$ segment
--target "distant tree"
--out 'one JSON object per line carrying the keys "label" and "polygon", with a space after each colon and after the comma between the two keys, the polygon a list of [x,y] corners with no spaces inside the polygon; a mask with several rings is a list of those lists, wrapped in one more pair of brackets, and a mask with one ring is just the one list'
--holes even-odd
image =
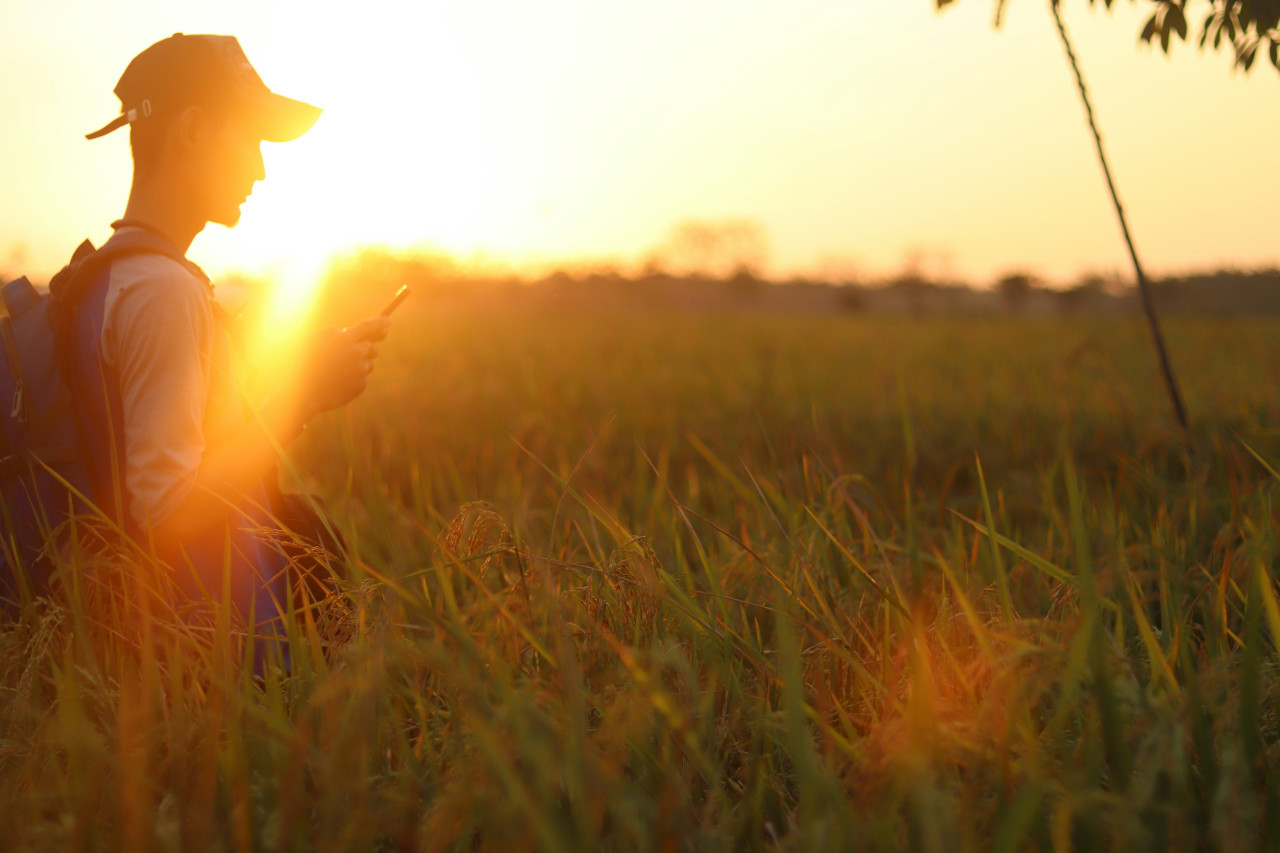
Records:
{"label": "distant tree", "polygon": [[1011,311],[1017,312],[1022,310],[1032,292],[1038,285],[1038,280],[1029,274],[1021,272],[1007,274],[999,279],[996,286],[997,290]]}
{"label": "distant tree", "polygon": [[870,307],[865,290],[860,286],[853,283],[839,286],[838,304],[841,310],[848,313],[865,313]]}
{"label": "distant tree", "polygon": [[425,248],[401,251],[382,246],[363,246],[332,259],[321,278],[316,295],[318,317],[327,322],[348,323],[351,316],[360,316],[359,312],[377,310],[400,285],[407,284],[415,292],[414,303],[430,296],[440,296],[456,292],[463,278],[463,271],[454,259],[442,251]]}
{"label": "distant tree", "polygon": [[909,313],[916,316],[924,314],[929,304],[931,292],[936,289],[935,285],[928,281],[919,271],[908,266],[887,283],[887,289],[900,297]]}
{"label": "distant tree", "polygon": [[898,276],[900,280],[913,278],[939,286],[949,286],[957,283],[954,271],[954,257],[952,252],[945,248],[933,247],[926,245],[915,245],[907,248],[903,254],[902,267]]}
{"label": "distant tree", "polygon": [[576,284],[576,280],[570,273],[563,269],[556,269],[543,278],[539,283],[553,290],[554,292],[571,287]]}
{"label": "distant tree", "polygon": [[651,251],[644,258],[638,271],[639,277],[645,279],[669,275],[663,266],[663,259],[658,253]]}
{"label": "distant tree", "polygon": [[1076,282],[1076,287],[1096,291],[1101,294],[1108,294],[1115,295],[1127,289],[1128,284],[1122,274],[1114,270],[1104,270],[1102,271],[1089,271],[1082,273]]}
{"label": "distant tree", "polygon": [[[1216,50],[1225,44],[1234,50],[1236,65],[1248,72],[1263,46],[1273,66],[1280,71],[1280,0],[1141,0],[1152,12],[1140,33],[1139,40],[1148,43],[1158,42],[1166,54],[1175,39],[1185,42],[1189,38],[1188,14],[1192,9],[1205,12],[1198,39],[1200,49],[1210,45]],[[996,5],[995,20],[997,27],[1001,23],[1007,0],[994,0]],[[1089,0],[1091,6],[1100,3],[1109,9],[1116,0]],[[939,10],[956,0],[934,0]],[[1055,7],[1061,0],[1049,0]]]}
{"label": "distant tree", "polygon": [[728,281],[730,291],[735,299],[752,299],[761,293],[763,282],[748,267],[739,267]]}
{"label": "distant tree", "polygon": [[863,282],[864,276],[860,262],[852,256],[837,254],[829,254],[820,258],[809,277],[816,281],[839,285],[859,284]]}
{"label": "distant tree", "polygon": [[438,291],[455,286],[463,274],[457,261],[443,251],[426,248],[401,251],[382,246],[365,246],[334,259],[329,266],[326,277],[326,284],[342,289],[352,289],[353,283],[358,289],[393,290],[402,282],[423,291]]}
{"label": "distant tree", "polygon": [[617,288],[624,280],[619,270],[611,266],[604,266],[591,271],[582,277],[582,282],[586,289],[597,292],[611,288]]}
{"label": "distant tree", "polygon": [[1097,305],[1107,297],[1107,279],[1103,276],[1096,273],[1090,273],[1081,277],[1074,286],[1059,292],[1058,297],[1062,309],[1069,312],[1076,312],[1086,310]]}
{"label": "distant tree", "polygon": [[686,221],[674,227],[666,242],[652,251],[646,261],[646,266],[669,269],[687,275],[694,274],[724,279],[743,271],[755,277],[762,275],[769,259],[770,247],[766,231],[760,223],[747,219],[731,219],[722,221]]}

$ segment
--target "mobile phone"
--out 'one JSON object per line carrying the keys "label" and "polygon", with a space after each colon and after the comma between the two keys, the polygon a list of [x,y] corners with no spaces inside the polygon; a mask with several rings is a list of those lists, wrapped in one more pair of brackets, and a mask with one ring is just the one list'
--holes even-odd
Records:
{"label": "mobile phone", "polygon": [[408,285],[402,285],[397,291],[390,302],[381,313],[381,317],[389,317],[392,313],[404,300],[408,296],[410,292]]}

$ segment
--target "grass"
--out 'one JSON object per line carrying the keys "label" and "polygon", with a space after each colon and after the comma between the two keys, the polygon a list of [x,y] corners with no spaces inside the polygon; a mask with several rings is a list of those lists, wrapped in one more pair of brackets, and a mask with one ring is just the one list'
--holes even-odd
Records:
{"label": "grass", "polygon": [[176,619],[137,566],[101,569],[76,593],[34,609],[0,635],[0,821],[11,849],[540,850],[1250,850],[1280,846],[1277,602],[1280,337],[1273,323],[1175,322],[1168,331],[1194,422],[1193,458],[1172,430],[1143,328],[1131,321],[896,321],[838,318],[444,315],[406,304],[369,395],[310,430],[292,455],[306,487],[323,494],[351,547],[356,575],[346,593],[296,616],[290,674],[272,671],[259,683],[235,653],[237,625],[226,617],[202,626]]}

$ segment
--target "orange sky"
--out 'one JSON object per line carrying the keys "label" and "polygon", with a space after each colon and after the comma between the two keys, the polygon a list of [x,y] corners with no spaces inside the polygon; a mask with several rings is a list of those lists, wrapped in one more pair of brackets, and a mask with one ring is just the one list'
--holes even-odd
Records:
{"label": "orange sky", "polygon": [[[455,252],[483,251],[515,261],[573,257],[638,259],[683,219],[752,218],[770,233],[775,275],[856,264],[870,276],[894,271],[914,252],[930,266],[982,283],[1017,267],[1065,281],[1087,270],[1125,270],[1127,262],[1073,84],[1044,2],[1010,0],[1005,29],[992,32],[988,0],[964,0],[938,16],[928,0],[657,0],[629,3],[584,0],[316,3],[241,0],[216,4],[150,0],[77,1],[0,6],[0,36],[9,72],[0,94],[0,188],[0,269],[48,275],[84,236],[100,241],[123,208],[130,171],[125,133],[88,143],[82,137],[118,112],[111,89],[132,54],[173,31],[236,33],[268,86],[327,108],[313,132],[295,144],[265,146],[268,172],[233,232],[213,226],[195,242],[190,256],[215,274],[240,268],[308,281],[330,253],[356,243],[433,244]],[[1172,61],[1135,45],[1145,6],[1118,1],[1110,17],[1079,0],[1064,0],[1139,247],[1153,271],[1278,262],[1272,210],[1277,74],[1264,64],[1247,77],[1230,71],[1230,57],[1177,45]]]}

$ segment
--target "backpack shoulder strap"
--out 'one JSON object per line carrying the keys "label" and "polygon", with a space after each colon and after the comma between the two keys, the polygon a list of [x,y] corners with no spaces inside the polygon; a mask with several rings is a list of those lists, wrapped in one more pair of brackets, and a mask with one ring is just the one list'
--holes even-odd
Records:
{"label": "backpack shoulder strap", "polygon": [[[81,243],[67,265],[51,279],[49,286],[51,303],[49,313],[55,336],[60,341],[58,351],[64,350],[62,343],[77,306],[89,290],[99,279],[99,274],[114,261],[131,255],[156,254],[171,258],[208,281],[203,271],[187,260],[182,252],[166,239],[148,229],[136,227],[126,227],[115,232],[98,250],[87,240]],[[128,222],[113,223],[114,227],[128,226]]]}
{"label": "backpack shoulder strap", "polygon": [[159,254],[177,261],[189,269],[198,269],[186,259],[185,255],[169,241],[158,234],[146,229],[135,227],[125,227],[114,233],[102,247],[95,252],[90,261],[97,268],[125,256],[141,254]]}

